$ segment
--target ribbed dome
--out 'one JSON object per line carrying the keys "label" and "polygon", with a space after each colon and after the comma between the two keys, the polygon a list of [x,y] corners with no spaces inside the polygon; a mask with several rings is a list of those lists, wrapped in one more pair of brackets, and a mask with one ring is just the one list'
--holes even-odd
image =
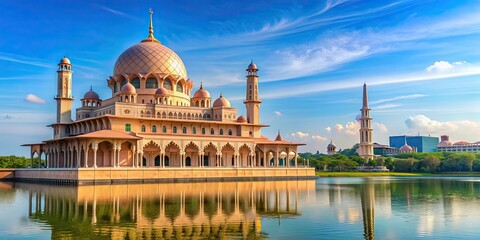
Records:
{"label": "ribbed dome", "polygon": [[237,118],[237,122],[244,123],[246,123],[248,121],[247,118],[242,115]]}
{"label": "ribbed dome", "polygon": [[258,70],[258,69],[255,63],[254,64],[252,59],[252,62],[248,65],[247,70],[247,71],[250,70]]}
{"label": "ribbed dome", "polygon": [[99,99],[99,95],[94,91],[91,89],[86,93],[85,94],[83,98],[86,99],[95,99],[95,100]]}
{"label": "ribbed dome", "polygon": [[65,56],[60,60],[60,64],[71,64],[70,60],[66,57]]}
{"label": "ribbed dome", "polygon": [[182,60],[175,52],[158,42],[152,41],[143,41],[125,50],[118,58],[114,67],[114,75],[138,73],[143,74],[150,73],[150,72],[162,74],[168,74],[181,77],[188,80],[188,76]]}
{"label": "ribbed dome", "polygon": [[129,82],[127,82],[121,89],[121,93],[124,94],[136,94],[136,90],[134,86]]}
{"label": "ribbed dome", "polygon": [[399,150],[402,152],[412,152],[413,150],[414,149],[410,146],[406,144],[402,146]]}
{"label": "ribbed dome", "polygon": [[210,98],[210,93],[206,90],[203,88],[203,84],[201,84],[199,90],[197,90],[194,94],[194,98]]}
{"label": "ribbed dome", "polygon": [[155,95],[160,96],[168,95],[169,93],[167,89],[163,87],[161,87],[157,89],[155,93]]}
{"label": "ribbed dome", "polygon": [[336,148],[336,146],[332,141],[330,144],[328,144],[327,148],[331,149],[334,148],[332,149]]}
{"label": "ribbed dome", "polygon": [[230,107],[230,103],[228,99],[224,98],[221,94],[220,97],[214,101],[216,102],[213,103],[213,107]]}

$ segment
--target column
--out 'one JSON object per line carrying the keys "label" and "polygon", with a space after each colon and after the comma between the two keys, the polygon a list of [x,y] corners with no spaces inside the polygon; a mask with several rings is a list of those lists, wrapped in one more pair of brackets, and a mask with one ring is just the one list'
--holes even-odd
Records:
{"label": "column", "polygon": [[94,160],[94,162],[93,167],[96,168],[97,168],[97,154],[98,146],[94,145],[96,146],[93,146]]}
{"label": "column", "polygon": [[200,158],[200,165],[198,166],[203,167],[204,161],[204,153],[201,153]]}
{"label": "column", "polygon": [[309,159],[307,157],[307,163],[306,167],[309,167]]}
{"label": "column", "polygon": [[298,155],[296,151],[295,153],[295,158],[294,156],[295,163],[295,167],[298,167],[298,165],[297,161]]}
{"label": "column", "polygon": [[164,169],[165,167],[165,154],[163,153],[161,153],[161,165]]}
{"label": "column", "polygon": [[80,162],[81,156],[81,149],[80,151],[79,147],[77,147],[77,153],[76,164],[76,168],[80,168],[81,166]]}
{"label": "column", "polygon": [[279,163],[279,157],[278,159],[279,155],[278,151],[277,151],[274,157],[274,166],[277,167],[278,167]]}
{"label": "column", "polygon": [[120,160],[120,154],[121,146],[117,146],[117,156],[116,163],[116,167],[120,167],[120,162],[119,164]]}
{"label": "column", "polygon": [[181,156],[181,166],[182,168],[185,167],[186,163],[185,162],[185,153],[182,153]]}
{"label": "column", "polygon": [[267,167],[267,161],[266,156],[266,152],[263,152],[263,161],[264,167]]}
{"label": "column", "polygon": [[135,167],[135,157],[136,147],[134,146],[131,147],[132,153],[132,167]]}
{"label": "column", "polygon": [[63,167],[65,168],[66,167],[67,161],[66,162],[67,158],[67,152],[65,149],[63,152],[64,157],[63,160],[64,165],[63,163]]}
{"label": "column", "polygon": [[88,162],[89,148],[89,144],[88,146],[87,144],[86,149],[84,149],[84,167],[87,168],[88,168]]}
{"label": "column", "polygon": [[140,152],[139,166],[142,167],[143,167],[143,152]]}

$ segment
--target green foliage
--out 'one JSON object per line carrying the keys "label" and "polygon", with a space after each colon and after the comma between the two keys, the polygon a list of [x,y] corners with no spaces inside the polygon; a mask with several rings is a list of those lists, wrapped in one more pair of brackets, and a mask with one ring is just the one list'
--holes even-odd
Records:
{"label": "green foliage", "polygon": [[[0,156],[0,168],[26,168],[30,166],[30,160],[29,158],[13,156],[14,155],[10,156]],[[34,167],[38,167],[38,158],[34,158]],[[45,164],[43,160],[42,162],[42,166],[46,165]]]}

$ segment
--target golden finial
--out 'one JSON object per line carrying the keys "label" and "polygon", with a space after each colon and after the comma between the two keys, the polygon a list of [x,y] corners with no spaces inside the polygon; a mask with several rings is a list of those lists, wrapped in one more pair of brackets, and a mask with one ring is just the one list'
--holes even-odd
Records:
{"label": "golden finial", "polygon": [[154,37],[153,32],[154,32],[153,29],[153,23],[152,19],[153,11],[150,7],[149,11],[150,15],[150,21],[149,32],[149,36],[144,40],[141,42],[160,42]]}

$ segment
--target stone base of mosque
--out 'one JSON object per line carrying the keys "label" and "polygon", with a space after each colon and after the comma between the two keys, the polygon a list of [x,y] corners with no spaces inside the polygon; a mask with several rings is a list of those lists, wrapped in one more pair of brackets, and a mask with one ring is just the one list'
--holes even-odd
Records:
{"label": "stone base of mosque", "polygon": [[90,168],[61,168],[39,169],[16,169],[14,175],[16,181],[40,182],[51,183],[65,183],[82,185],[95,184],[106,184],[136,182],[172,182],[205,181],[225,181],[260,180],[315,179],[315,168],[270,168],[258,167],[256,168],[98,168],[94,169]]}

